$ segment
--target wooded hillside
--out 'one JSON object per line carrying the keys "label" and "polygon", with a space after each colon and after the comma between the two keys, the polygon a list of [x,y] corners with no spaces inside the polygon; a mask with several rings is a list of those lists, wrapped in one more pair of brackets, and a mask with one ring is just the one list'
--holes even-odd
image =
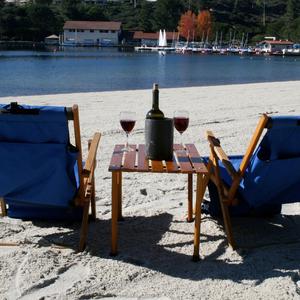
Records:
{"label": "wooded hillside", "polygon": [[150,32],[165,29],[170,31],[177,30],[178,25],[181,15],[190,9],[197,15],[199,11],[205,9],[210,12],[212,23],[211,39],[216,32],[222,32],[224,39],[228,39],[230,34],[235,33],[236,37],[249,33],[250,39],[254,42],[268,35],[283,39],[290,39],[294,41],[300,41],[300,0],[158,0],[154,2],[149,2],[145,0],[137,0],[134,8],[134,0],[125,0],[121,2],[114,2],[103,5],[90,5],[84,4],[79,0],[63,0],[61,5],[53,5],[51,0],[38,0],[23,6],[17,6],[13,4],[5,4],[4,0],[0,0],[0,40],[42,40],[46,36],[53,33],[59,34],[62,30],[65,20],[103,20],[122,21],[124,30],[142,30]]}

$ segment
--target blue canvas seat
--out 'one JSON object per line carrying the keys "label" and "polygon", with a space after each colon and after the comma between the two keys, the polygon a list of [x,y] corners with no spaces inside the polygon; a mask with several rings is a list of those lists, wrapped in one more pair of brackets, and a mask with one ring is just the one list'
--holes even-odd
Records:
{"label": "blue canvas seat", "polygon": [[[252,213],[266,215],[271,215],[280,212],[282,204],[289,203],[300,202],[300,116],[278,116],[270,117],[263,115],[258,124],[246,153],[244,156],[227,156],[218,140],[211,131],[207,131],[207,136],[210,146],[211,151],[210,156],[206,161],[210,174],[209,190],[210,194],[209,212],[213,215],[223,215],[225,228],[229,243],[233,248],[235,245],[232,234],[230,215],[248,215]],[[265,130],[266,132],[262,139],[260,138]]]}
{"label": "blue canvas seat", "polygon": [[[0,156],[2,160],[2,166],[0,170],[0,196],[2,200],[2,213],[6,212],[9,217],[28,219],[53,219],[66,220],[83,219],[85,203],[90,203],[92,191],[85,190],[92,179],[95,166],[95,156],[101,134],[96,133],[92,142],[93,153],[89,154],[88,170],[83,169],[81,147],[78,111],[77,105],[70,109],[65,107],[20,105],[13,103],[9,105],[0,104]],[[69,134],[68,119],[74,119],[75,139],[76,146],[71,145]],[[84,187],[84,172],[86,175],[86,182]]]}

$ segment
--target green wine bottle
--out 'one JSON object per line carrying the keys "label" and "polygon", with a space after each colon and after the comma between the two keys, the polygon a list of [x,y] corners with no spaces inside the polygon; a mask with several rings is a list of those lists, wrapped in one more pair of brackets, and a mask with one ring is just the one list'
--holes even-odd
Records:
{"label": "green wine bottle", "polygon": [[146,118],[147,119],[164,119],[164,115],[162,111],[159,108],[159,93],[158,84],[154,83],[153,85],[153,89],[152,91],[153,95],[152,102],[152,109],[147,113]]}

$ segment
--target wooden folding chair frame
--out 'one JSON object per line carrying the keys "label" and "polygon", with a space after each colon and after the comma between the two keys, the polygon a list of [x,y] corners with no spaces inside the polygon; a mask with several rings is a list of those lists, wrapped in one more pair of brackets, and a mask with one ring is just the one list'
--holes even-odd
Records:
{"label": "wooden folding chair frame", "polygon": [[[79,179],[80,184],[78,192],[75,199],[75,206],[83,206],[83,215],[81,227],[79,246],[79,251],[83,251],[85,247],[86,243],[88,228],[89,212],[89,208],[91,205],[91,214],[92,220],[96,218],[95,190],[95,182],[94,173],[96,166],[96,156],[99,143],[101,136],[100,132],[96,132],[93,137],[89,142],[88,149],[89,149],[86,161],[83,168],[82,151],[81,136],[80,131],[79,114],[78,105],[73,105],[73,107],[67,109],[68,120],[73,120],[74,130],[75,144],[78,151],[78,155],[77,159]],[[2,216],[7,216],[7,210],[5,202],[3,198],[0,198],[0,204]]]}
{"label": "wooden folding chair frame", "polygon": [[[217,187],[224,222],[225,230],[229,244],[233,249],[236,247],[232,232],[232,228],[229,213],[228,206],[237,204],[238,202],[236,195],[239,185],[244,175],[254,151],[260,139],[264,129],[267,125],[269,117],[265,114],[263,114],[259,121],[251,140],[246,152],[237,171],[236,171],[227,155],[221,146],[219,139],[217,139],[211,131],[207,131],[206,134],[210,147],[210,154],[209,161],[207,166],[210,173],[210,178]],[[219,162],[220,160],[232,179],[232,183],[230,187],[225,186],[221,178],[219,167]]]}

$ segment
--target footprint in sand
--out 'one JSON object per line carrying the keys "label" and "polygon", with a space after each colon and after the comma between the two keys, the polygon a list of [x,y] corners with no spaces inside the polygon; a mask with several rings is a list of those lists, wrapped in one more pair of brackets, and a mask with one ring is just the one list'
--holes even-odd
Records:
{"label": "footprint in sand", "polygon": [[[38,263],[36,268],[32,269],[32,256],[27,255],[19,266],[15,279],[15,289],[8,297],[8,299],[20,299],[24,300],[29,299],[40,299],[51,296],[56,298],[63,299],[65,298],[68,291],[77,284],[87,279],[90,274],[90,267],[74,263],[69,264],[60,268],[56,260],[50,259],[48,262],[47,267],[38,268]],[[28,277],[32,278],[33,272],[35,277],[39,279],[34,282],[27,281]]]}

